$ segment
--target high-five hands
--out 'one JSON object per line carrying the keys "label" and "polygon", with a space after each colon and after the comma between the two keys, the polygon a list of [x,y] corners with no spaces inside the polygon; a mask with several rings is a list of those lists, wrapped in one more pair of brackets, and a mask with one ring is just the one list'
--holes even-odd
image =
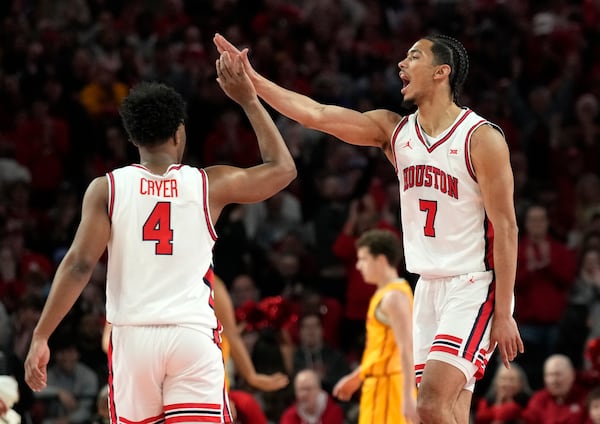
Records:
{"label": "high-five hands", "polygon": [[257,93],[242,64],[242,59],[241,55],[232,55],[225,50],[216,61],[217,81],[225,93],[231,98],[242,106],[253,100],[257,99]]}

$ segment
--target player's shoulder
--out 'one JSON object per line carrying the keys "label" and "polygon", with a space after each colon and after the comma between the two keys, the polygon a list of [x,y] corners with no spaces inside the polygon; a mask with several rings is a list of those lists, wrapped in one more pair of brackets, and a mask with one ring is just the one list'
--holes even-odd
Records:
{"label": "player's shoulder", "polygon": [[474,128],[473,132],[472,137],[487,137],[491,136],[496,138],[497,137],[504,139],[504,133],[502,129],[499,125],[480,115],[476,112],[469,108],[465,108],[465,113],[464,117],[467,125]]}
{"label": "player's shoulder", "polygon": [[391,284],[387,286],[387,290],[383,294],[382,299],[382,303],[388,303],[386,302],[395,303],[408,299],[408,295],[407,291],[410,287],[405,280],[403,284],[399,279],[399,281]]}

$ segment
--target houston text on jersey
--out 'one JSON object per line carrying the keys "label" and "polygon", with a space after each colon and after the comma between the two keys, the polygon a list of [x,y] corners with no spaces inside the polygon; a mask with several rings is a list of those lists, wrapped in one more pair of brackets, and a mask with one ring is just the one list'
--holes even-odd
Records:
{"label": "houston text on jersey", "polygon": [[458,199],[459,194],[458,189],[458,179],[450,175],[434,166],[428,165],[412,165],[403,169],[404,183],[404,191],[414,187],[432,187],[453,198]]}

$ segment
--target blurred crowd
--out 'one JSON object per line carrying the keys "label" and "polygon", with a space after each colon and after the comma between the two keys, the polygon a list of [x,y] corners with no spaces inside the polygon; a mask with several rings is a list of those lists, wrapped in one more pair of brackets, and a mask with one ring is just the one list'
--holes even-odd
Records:
{"label": "blurred crowd", "polygon": [[[583,423],[588,409],[600,415],[600,164],[600,1],[596,0],[78,0],[9,0],[0,2],[0,296],[0,374],[13,375],[19,383],[19,399],[13,407],[28,424],[106,422],[107,358],[101,347],[104,312],[105,263],[101,262],[73,311],[54,337],[48,390],[34,395],[24,386],[22,364],[54,272],[71,241],[78,222],[83,191],[92,178],[138,159],[119,122],[118,107],[130,87],[143,80],[161,81],[175,88],[187,100],[187,163],[198,166],[224,163],[247,167],[260,161],[256,140],[241,110],[221,92],[215,80],[213,35],[218,31],[239,47],[250,47],[250,59],[257,70],[281,85],[324,102],[363,110],[386,108],[403,113],[397,65],[415,40],[431,32],[442,32],[461,40],[470,53],[470,71],[461,102],[502,127],[511,151],[520,234],[515,314],[526,347],[511,375],[492,361],[486,376],[476,388],[472,419],[478,423],[518,422],[545,423],[544,414],[570,414],[565,422]],[[355,239],[368,228],[390,228],[400,236],[398,181],[393,168],[378,149],[354,147],[273,114],[296,161],[299,177],[285,190],[259,205],[230,205],[215,226],[219,237],[214,250],[215,271],[229,287],[244,338],[258,372],[284,372],[297,379],[287,388],[274,393],[256,393],[229,367],[241,422],[261,422],[256,418],[244,420],[244,406],[258,408],[269,423],[317,422],[320,413],[330,413],[327,423],[355,422],[357,402],[338,403],[329,396],[335,381],[358,363],[364,339],[364,318],[374,286],[366,285],[355,267]],[[403,272],[413,285],[417,276]]]}

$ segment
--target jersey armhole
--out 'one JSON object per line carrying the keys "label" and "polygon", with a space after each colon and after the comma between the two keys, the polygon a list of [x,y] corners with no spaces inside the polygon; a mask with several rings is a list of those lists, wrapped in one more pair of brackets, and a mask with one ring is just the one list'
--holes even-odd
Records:
{"label": "jersey armhole", "polygon": [[396,145],[396,139],[399,133],[408,121],[409,115],[405,115],[399,122],[396,126],[393,132],[393,134],[390,141],[390,148],[392,153],[393,163],[396,173],[398,173],[397,161],[396,154],[395,143]]}
{"label": "jersey armhole", "polygon": [[208,177],[205,170],[201,168],[197,168],[200,173],[202,181],[202,189],[203,193],[202,194],[203,198],[204,214],[207,226],[212,239],[216,242],[217,238],[216,231],[212,223],[209,211],[209,199],[208,192],[209,188],[208,181]]}
{"label": "jersey armhole", "polygon": [[113,213],[114,209],[115,191],[115,185],[114,176],[112,172],[110,172],[105,175],[107,175],[108,187],[108,212],[109,218],[112,222]]}

